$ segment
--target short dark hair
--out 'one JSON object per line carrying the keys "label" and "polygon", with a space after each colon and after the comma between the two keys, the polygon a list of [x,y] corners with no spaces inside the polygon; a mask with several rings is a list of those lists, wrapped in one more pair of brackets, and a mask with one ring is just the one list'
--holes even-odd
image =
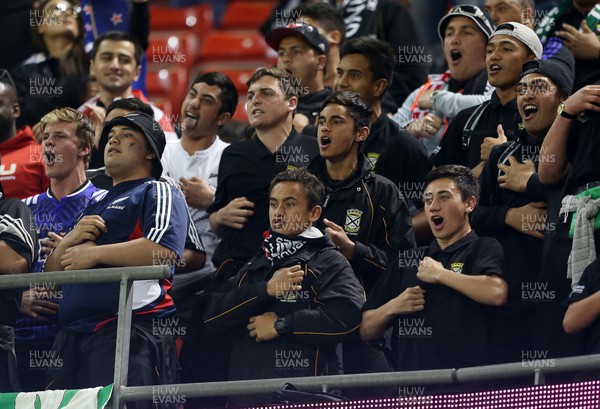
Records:
{"label": "short dark hair", "polygon": [[317,2],[311,4],[305,3],[298,5],[295,10],[299,11],[300,19],[301,21],[304,16],[320,22],[327,33],[335,30],[338,30],[342,35],[340,43],[343,43],[345,36],[346,26],[344,22],[342,14],[332,5],[328,3]]}
{"label": "short dark hair", "polygon": [[476,201],[479,201],[480,187],[477,178],[469,168],[461,165],[456,165],[444,165],[432,170],[425,176],[424,185],[426,187],[435,180],[445,178],[452,179],[461,193],[461,197],[463,202],[467,200],[471,197],[475,197]]}
{"label": "short dark hair", "polygon": [[195,78],[190,86],[191,89],[196,83],[205,83],[211,86],[218,86],[221,91],[221,103],[222,105],[219,113],[229,113],[233,117],[237,108],[238,100],[238,93],[234,83],[228,76],[220,72],[207,72]]}
{"label": "short dark hair", "polygon": [[125,41],[130,42],[134,44],[134,57],[136,62],[136,66],[140,66],[143,58],[144,50],[139,42],[135,37],[130,34],[126,32],[120,31],[107,31],[101,35],[94,40],[92,49],[90,55],[91,60],[94,60],[97,54],[99,48],[102,42],[106,40],[113,41]]}
{"label": "short dark hair", "polygon": [[344,106],[350,116],[354,121],[354,128],[357,130],[363,127],[368,127],[370,130],[371,124],[371,116],[373,115],[373,111],[372,107],[368,105],[360,95],[359,93],[351,91],[337,91],[330,95],[325,101],[321,107],[319,113],[328,105],[333,104]]}
{"label": "short dark hair", "polygon": [[154,118],[154,112],[152,106],[146,103],[135,97],[129,98],[123,98],[114,100],[106,109],[106,116],[115,109],[123,109],[132,112],[136,111],[145,113]]}
{"label": "short dark hair", "polygon": [[325,189],[321,181],[316,176],[309,172],[304,168],[295,168],[289,170],[283,171],[277,174],[272,181],[269,188],[269,197],[275,185],[285,182],[295,182],[301,185],[308,201],[309,210],[318,205],[320,206],[323,204],[325,196]]}
{"label": "short dark hair", "polygon": [[293,97],[297,97],[297,87],[293,86],[293,79],[292,75],[288,72],[282,69],[275,67],[259,67],[248,80],[246,83],[248,90],[252,84],[257,81],[261,78],[265,76],[271,76],[277,79],[280,88],[284,94],[286,99],[288,100]]}
{"label": "short dark hair", "polygon": [[396,56],[391,46],[387,43],[371,37],[363,36],[349,39],[341,45],[340,52],[340,59],[349,54],[362,54],[369,62],[369,69],[371,70],[374,81],[382,78],[387,80],[387,86],[384,92],[388,90],[392,83],[394,68],[396,64]]}

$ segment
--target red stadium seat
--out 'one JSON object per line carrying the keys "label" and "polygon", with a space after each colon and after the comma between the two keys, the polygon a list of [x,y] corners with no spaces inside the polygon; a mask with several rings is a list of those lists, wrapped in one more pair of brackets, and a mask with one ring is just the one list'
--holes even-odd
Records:
{"label": "red stadium seat", "polygon": [[[182,67],[171,67],[160,69],[155,69],[155,67],[150,67],[146,79],[147,90],[151,100],[159,107],[163,106],[166,114],[168,109],[176,118],[180,113],[180,108],[187,91],[187,70]],[[180,121],[171,121],[175,123]],[[171,115],[170,119],[174,119]]]}
{"label": "red stadium seat", "polygon": [[223,18],[220,24],[220,29],[257,29],[270,15],[275,5],[275,2],[253,1],[233,1],[228,5]]}
{"label": "red stadium seat", "polygon": [[213,60],[222,60],[259,59],[263,60],[269,57],[268,52],[269,48],[260,32],[254,31],[232,31],[216,30],[210,32],[203,41],[200,52],[200,62],[205,62]]}
{"label": "red stadium seat", "polygon": [[182,66],[188,69],[194,64],[198,57],[200,48],[199,43],[196,36],[191,33],[186,33],[180,32],[174,34],[158,33],[151,36],[147,52],[147,56],[149,64],[163,68],[170,66]]}
{"label": "red stadium seat", "polygon": [[186,31],[188,32],[192,31],[200,39],[212,29],[214,22],[214,13],[210,4],[202,4],[197,6],[180,8],[163,7],[151,6],[150,11],[151,15],[150,20],[151,32],[154,33],[159,31],[164,32]]}
{"label": "red stadium seat", "polygon": [[247,123],[248,119],[245,107],[246,98],[246,94],[244,93],[244,94],[239,96],[239,101],[233,118],[232,119],[241,121]]}

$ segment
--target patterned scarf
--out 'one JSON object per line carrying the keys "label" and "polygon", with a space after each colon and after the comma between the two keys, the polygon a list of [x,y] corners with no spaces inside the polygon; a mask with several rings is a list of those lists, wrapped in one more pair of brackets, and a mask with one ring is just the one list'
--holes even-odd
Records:
{"label": "patterned scarf", "polygon": [[280,260],[291,256],[300,250],[306,244],[306,240],[296,238],[292,238],[270,231],[264,231],[263,251],[264,249],[266,258],[272,263],[276,260]]}
{"label": "patterned scarf", "polygon": [[432,111],[428,109],[422,109],[418,107],[418,101],[422,94],[426,91],[430,90],[434,91],[438,91],[442,89],[446,89],[452,77],[449,70],[442,74],[435,74],[429,75],[427,83],[421,88],[417,94],[414,102],[411,107],[412,117],[413,120],[417,120],[426,115]]}

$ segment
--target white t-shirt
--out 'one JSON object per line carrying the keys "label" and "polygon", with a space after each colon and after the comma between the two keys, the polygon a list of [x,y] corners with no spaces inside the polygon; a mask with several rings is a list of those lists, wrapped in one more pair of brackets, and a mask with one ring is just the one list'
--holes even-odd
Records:
{"label": "white t-shirt", "polygon": [[[163,168],[163,174],[171,177],[177,182],[183,177],[187,178],[196,177],[204,180],[216,191],[218,180],[218,169],[223,150],[230,144],[224,142],[217,136],[216,140],[211,146],[204,150],[196,151],[193,155],[189,155],[182,146],[180,141],[169,141],[166,146],[161,161]],[[190,207],[190,212],[196,228],[204,246],[206,253],[206,264],[202,271],[206,272],[215,270],[211,260],[218,242],[217,236],[212,232],[209,222],[209,215],[206,211],[206,209]]]}

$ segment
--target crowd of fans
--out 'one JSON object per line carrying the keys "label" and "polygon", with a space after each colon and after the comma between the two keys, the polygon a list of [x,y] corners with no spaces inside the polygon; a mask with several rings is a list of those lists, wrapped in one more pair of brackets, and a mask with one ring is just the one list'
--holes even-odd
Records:
{"label": "crowd of fans", "polygon": [[[298,21],[280,27],[276,20],[264,23],[266,43],[278,54],[274,67],[258,67],[246,84],[247,123],[231,126],[240,96],[231,78],[220,72],[204,72],[192,79],[175,122],[133,85],[140,78],[149,29],[148,2],[136,0],[129,30],[99,33],[88,52],[84,49],[82,9],[77,0],[41,0],[31,9],[40,23],[32,28],[40,53],[0,74],[0,273],[5,274],[127,266],[170,265],[170,279],[135,282],[128,385],[142,385],[453,368],[600,353],[600,266],[595,258],[600,246],[600,150],[595,123],[600,121],[600,5],[594,1],[565,0],[543,14],[531,0],[487,0],[482,8],[469,4],[453,6],[436,24],[442,54],[433,56],[420,42],[410,10],[394,0],[371,1],[353,9],[347,2],[302,2],[297,9]],[[0,291],[0,392],[93,387],[113,383],[119,283],[57,285],[33,281],[28,289]],[[230,396],[228,405],[265,404],[268,396]],[[188,407],[223,406],[224,399],[187,400]],[[343,390],[350,397],[383,396],[390,391]],[[597,378],[597,373],[575,374],[576,379]],[[444,69],[435,73],[431,61],[442,61]],[[130,407],[150,407],[144,402],[133,402]]]}

